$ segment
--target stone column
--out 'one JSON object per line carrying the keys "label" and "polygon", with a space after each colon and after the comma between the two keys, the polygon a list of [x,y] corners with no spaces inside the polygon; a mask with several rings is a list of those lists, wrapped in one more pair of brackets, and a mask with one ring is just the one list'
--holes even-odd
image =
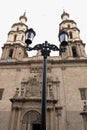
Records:
{"label": "stone column", "polygon": [[71,57],[72,55],[72,48],[70,44],[69,44],[67,48],[67,56]]}
{"label": "stone column", "polygon": [[10,130],[13,130],[14,126],[15,113],[15,109],[13,107],[11,117],[10,127]]}
{"label": "stone column", "polygon": [[21,119],[21,108],[18,108],[18,113],[17,126],[17,130],[21,130],[20,129],[21,121],[20,123]]}
{"label": "stone column", "polygon": [[53,109],[51,109],[50,114],[50,130],[54,130],[53,124],[54,126],[53,114]]}
{"label": "stone column", "polygon": [[3,50],[2,54],[1,59],[6,59],[8,56],[8,50],[9,52],[8,47],[4,47]]}
{"label": "stone column", "polygon": [[62,130],[61,125],[62,125],[61,120],[61,108],[57,108],[56,113],[56,130]]}
{"label": "stone column", "polygon": [[48,114],[48,118],[47,122],[48,124],[47,129],[50,130],[51,130],[51,109],[49,107],[47,110]]}
{"label": "stone column", "polygon": [[[84,130],[87,130],[87,117],[84,117]],[[87,116],[87,115],[86,114],[86,116]]]}
{"label": "stone column", "polygon": [[56,130],[59,130],[59,120],[58,109],[56,112]]}
{"label": "stone column", "polygon": [[13,58],[15,58],[17,47],[16,45],[14,48],[12,59]]}
{"label": "stone column", "polygon": [[80,58],[81,56],[80,44],[78,44],[77,47],[77,53]]}
{"label": "stone column", "polygon": [[53,112],[53,130],[56,130],[56,123],[54,122],[56,122],[55,118],[56,116],[55,111],[55,107],[54,105]]}

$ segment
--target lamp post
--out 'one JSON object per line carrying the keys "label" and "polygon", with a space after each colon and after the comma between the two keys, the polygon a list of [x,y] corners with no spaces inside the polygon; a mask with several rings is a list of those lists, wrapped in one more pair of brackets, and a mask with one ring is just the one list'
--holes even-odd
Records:
{"label": "lamp post", "polygon": [[53,51],[59,51],[64,52],[66,49],[67,44],[68,46],[67,40],[68,42],[68,36],[67,32],[61,31],[60,32],[58,38],[59,36],[59,41],[61,42],[60,47],[59,49],[56,45],[48,43],[46,40],[45,43],[35,45],[34,47],[30,47],[31,42],[32,44],[33,39],[36,34],[32,28],[31,28],[27,30],[25,34],[26,40],[25,38],[26,47],[27,51],[38,50],[36,51],[40,50],[43,57],[43,77],[42,82],[43,80],[42,85],[42,104],[41,119],[41,124],[42,130],[46,130],[46,93],[47,79],[46,75],[47,71],[47,57],[50,56],[50,52]]}

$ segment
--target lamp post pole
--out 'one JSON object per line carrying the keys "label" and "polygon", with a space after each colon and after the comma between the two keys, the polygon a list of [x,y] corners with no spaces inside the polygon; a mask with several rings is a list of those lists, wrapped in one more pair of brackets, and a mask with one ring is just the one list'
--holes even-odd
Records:
{"label": "lamp post pole", "polygon": [[27,44],[26,47],[27,51],[38,50],[36,51],[40,50],[43,57],[43,72],[42,87],[42,101],[41,116],[41,130],[46,130],[46,95],[47,79],[47,57],[50,56],[50,52],[53,51],[60,51],[64,52],[66,50],[66,46],[69,44],[67,42],[68,38],[68,34],[67,33],[63,31],[63,32],[59,34],[59,39],[61,43],[60,48],[59,48],[55,45],[51,44],[46,41],[45,42],[45,43],[35,45],[34,47],[30,47],[29,45],[31,44],[33,39],[36,34],[32,28],[26,31],[26,35],[24,36],[26,36],[25,43]]}
{"label": "lamp post pole", "polygon": [[42,130],[46,130],[46,93],[47,79],[47,56],[51,55],[50,54],[50,50],[49,45],[50,45],[46,40],[44,44],[43,42],[43,46],[41,50],[41,53],[43,57],[43,76],[42,89],[42,108],[41,112],[42,114],[41,118],[42,124],[41,122],[42,125],[41,126]]}
{"label": "lamp post pole", "polygon": [[42,130],[46,130],[46,93],[47,79],[47,56],[43,56],[43,80],[42,84],[43,82],[42,87],[42,113],[41,111],[42,115],[41,118],[42,124],[41,122],[42,126],[41,124]]}

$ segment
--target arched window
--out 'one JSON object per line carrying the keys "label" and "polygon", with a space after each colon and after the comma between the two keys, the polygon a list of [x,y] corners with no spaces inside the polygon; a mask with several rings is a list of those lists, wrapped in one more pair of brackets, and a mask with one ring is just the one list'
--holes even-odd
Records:
{"label": "arched window", "polygon": [[73,57],[78,57],[77,51],[75,45],[74,47],[73,45],[72,50]]}
{"label": "arched window", "polygon": [[72,32],[69,32],[70,37],[72,40],[73,37]]}
{"label": "arched window", "polygon": [[[41,117],[40,113],[39,113],[36,111],[32,110],[28,112],[24,115],[22,123],[22,126],[23,130],[37,130],[41,130]],[[31,129],[31,128],[32,128],[33,129]]]}
{"label": "arched window", "polygon": [[17,27],[17,31],[19,31],[19,27]]}
{"label": "arched window", "polygon": [[14,36],[14,41],[16,41],[17,35],[16,33]]}
{"label": "arched window", "polygon": [[9,53],[9,57],[12,58],[13,53],[13,49],[10,49]]}
{"label": "arched window", "polygon": [[68,23],[68,28],[70,28],[70,25]]}

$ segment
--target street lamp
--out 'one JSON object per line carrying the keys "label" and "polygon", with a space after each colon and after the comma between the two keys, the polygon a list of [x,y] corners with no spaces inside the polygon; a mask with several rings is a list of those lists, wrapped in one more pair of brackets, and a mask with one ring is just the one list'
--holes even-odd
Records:
{"label": "street lamp", "polygon": [[59,35],[58,35],[60,43],[61,43],[60,46],[60,47],[59,49],[56,45],[48,43],[46,40],[45,43],[35,45],[34,47],[30,47],[31,42],[32,44],[33,39],[36,34],[34,30],[31,28],[29,29],[25,32],[25,39],[26,47],[27,51],[38,50],[36,51],[40,50],[43,57],[43,77],[42,81],[43,79],[42,86],[42,105],[41,118],[41,122],[42,130],[46,130],[46,93],[47,79],[46,75],[47,71],[47,56],[50,56],[50,52],[53,51],[57,51],[64,52],[66,49],[67,44],[68,46],[68,33],[64,31],[60,31]]}

